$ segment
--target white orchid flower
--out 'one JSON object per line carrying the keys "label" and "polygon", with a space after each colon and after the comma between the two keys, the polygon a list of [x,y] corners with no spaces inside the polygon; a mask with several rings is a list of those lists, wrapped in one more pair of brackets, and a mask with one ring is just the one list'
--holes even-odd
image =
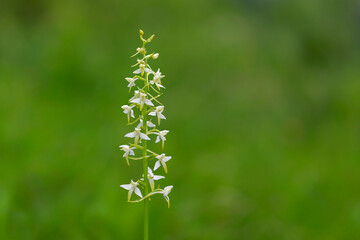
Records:
{"label": "white orchid flower", "polygon": [[124,110],[123,113],[127,114],[128,122],[130,121],[130,116],[133,118],[135,118],[134,113],[135,112],[131,109],[135,106],[133,105],[134,106],[123,105],[121,108]]}
{"label": "white orchid flower", "polygon": [[[152,128],[155,127],[157,126],[150,121],[147,121],[147,126]],[[143,121],[141,118],[140,121],[138,125],[137,124],[137,128],[141,128],[143,125]]]}
{"label": "white orchid flower", "polygon": [[172,158],[171,156],[167,156],[163,153],[161,154],[156,156],[156,158],[159,160],[155,163],[154,170],[154,171],[158,169],[160,166],[161,165],[162,165],[165,171],[165,173],[167,173],[167,169],[166,162],[170,160]]}
{"label": "white orchid flower", "polygon": [[128,194],[128,201],[130,201],[131,196],[133,192],[141,198],[143,198],[143,197],[140,190],[137,186],[138,186],[138,183],[137,182],[133,182],[133,180],[131,180],[130,184],[126,184],[122,185],[119,186],[129,191]]}
{"label": "white orchid flower", "polygon": [[166,118],[162,113],[164,110],[164,106],[157,106],[155,110],[149,113],[148,115],[153,116],[157,116],[158,120],[158,124],[160,125],[160,119],[166,119]]}
{"label": "white orchid flower", "polygon": [[125,78],[129,83],[127,87],[129,87],[129,92],[134,85],[135,87],[135,81],[139,78],[132,78],[126,77],[128,78]]}
{"label": "white orchid flower", "polygon": [[173,185],[172,185],[165,187],[163,190],[161,189],[157,191],[151,193],[146,196],[157,194],[163,194],[164,197],[168,204],[168,207],[170,207],[170,200],[168,196],[173,188]]}
{"label": "white orchid flower", "polygon": [[135,147],[131,147],[128,145],[121,145],[119,146],[120,150],[124,151],[123,158],[124,156],[126,160],[128,165],[130,165],[129,163],[128,156],[130,155],[135,156],[135,154],[133,150],[134,148],[135,150]]}
{"label": "white orchid flower", "polygon": [[134,142],[136,146],[137,144],[140,138],[141,139],[150,140],[150,139],[146,134],[142,133],[141,134],[141,129],[139,128],[135,128],[134,132],[131,132],[125,135],[125,137],[132,138],[134,138]]}
{"label": "white orchid flower", "polygon": [[173,189],[173,185],[171,185],[166,187],[165,187],[163,191],[163,195],[165,199],[168,203],[168,207],[170,207],[170,200],[168,196],[172,189]]}
{"label": "white orchid flower", "polygon": [[141,77],[144,73],[145,72],[152,72],[148,67],[147,69],[145,62],[142,60],[138,60],[140,59],[136,60],[139,62],[133,66],[139,65],[139,69],[136,70],[132,73],[137,74],[141,74]]}
{"label": "white orchid flower", "polygon": [[154,75],[152,80],[150,80],[151,85],[152,84],[155,84],[160,91],[160,88],[166,88],[162,85],[161,84],[161,78],[165,77],[165,75],[161,75],[160,69],[158,69],[157,72],[152,72],[153,76]]}
{"label": "white orchid flower", "polygon": [[156,175],[154,175],[152,170],[148,167],[148,180],[151,187],[152,191],[154,191],[154,180],[158,180],[166,178],[164,176]]}
{"label": "white orchid flower", "polygon": [[164,143],[166,140],[165,134],[166,135],[171,131],[167,130],[163,130],[157,133],[158,132],[155,132],[153,133],[157,135],[155,142],[156,143],[160,142],[161,139],[162,143],[162,148],[164,148]]}
{"label": "white orchid flower", "polygon": [[154,106],[154,105],[150,100],[146,98],[148,96],[144,93],[142,93],[140,92],[138,96],[130,101],[132,102],[130,103],[136,103],[140,105],[140,111],[141,111],[144,105],[145,104],[149,106]]}
{"label": "white orchid flower", "polygon": [[129,103],[130,102],[136,98],[138,98],[140,95],[140,91],[139,90],[135,90],[134,92],[134,96],[129,99]]}

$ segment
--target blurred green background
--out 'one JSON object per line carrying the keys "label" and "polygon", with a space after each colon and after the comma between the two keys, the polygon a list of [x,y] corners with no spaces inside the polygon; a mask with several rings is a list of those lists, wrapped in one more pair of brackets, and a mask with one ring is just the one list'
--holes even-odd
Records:
{"label": "blurred green background", "polygon": [[358,1],[342,0],[327,1],[323,0],[178,0],[124,1],[118,0],[96,1],[74,0],[6,0],[0,2],[0,239],[142,239],[142,204],[127,204],[127,193],[118,186],[138,177],[142,168],[138,163],[128,168],[117,146],[128,142],[123,136],[131,130],[120,107],[127,102],[129,96],[124,78],[131,75],[133,60],[129,57],[139,45],[138,29],[142,27],[147,37],[155,32],[156,38],[148,47],[161,55],[152,66],[159,67],[166,76],[163,82],[167,88],[162,98],[167,119],[161,126],[170,130],[165,153],[174,156],[168,165],[170,171],[162,185],[175,185],[171,195],[172,207],[168,209],[162,196],[154,197],[151,202],[151,239],[181,240],[256,239],[360,239],[360,46],[360,5]]}

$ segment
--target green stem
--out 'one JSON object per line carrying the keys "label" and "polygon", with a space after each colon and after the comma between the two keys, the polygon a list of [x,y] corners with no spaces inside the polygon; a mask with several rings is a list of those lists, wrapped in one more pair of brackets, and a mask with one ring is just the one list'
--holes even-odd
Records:
{"label": "green stem", "polygon": [[[143,161],[144,179],[145,191],[145,195],[147,195],[149,191],[148,182],[148,178],[147,180],[148,174],[148,164],[146,154],[147,156],[147,141],[145,140],[143,140],[143,154],[144,158]],[[144,240],[149,240],[149,200],[147,197],[144,201]],[[145,116],[143,121],[146,122],[146,118]]]}
{"label": "green stem", "polygon": [[[143,166],[144,178],[145,192],[145,196],[148,195],[149,191],[148,176],[148,169],[147,148],[147,140],[143,140]],[[145,199],[144,200],[144,240],[149,240],[149,199],[147,198]],[[145,104],[142,110],[143,122],[143,128],[145,133],[147,133],[147,105]],[[145,88],[144,90],[147,95],[147,90],[146,86],[148,83],[148,75],[146,72],[145,77]]]}

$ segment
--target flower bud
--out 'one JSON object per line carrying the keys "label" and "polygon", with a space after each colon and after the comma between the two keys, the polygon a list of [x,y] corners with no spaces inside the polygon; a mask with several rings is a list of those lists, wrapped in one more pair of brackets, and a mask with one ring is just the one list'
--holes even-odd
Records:
{"label": "flower bud", "polygon": [[155,35],[154,34],[150,36],[151,37],[147,39],[147,42],[150,42],[154,39]]}
{"label": "flower bud", "polygon": [[146,41],[143,37],[144,32],[140,29],[139,32],[140,34],[140,38],[142,42],[146,42]]}
{"label": "flower bud", "polygon": [[154,59],[157,59],[159,57],[159,53],[156,53],[152,55],[153,60]]}

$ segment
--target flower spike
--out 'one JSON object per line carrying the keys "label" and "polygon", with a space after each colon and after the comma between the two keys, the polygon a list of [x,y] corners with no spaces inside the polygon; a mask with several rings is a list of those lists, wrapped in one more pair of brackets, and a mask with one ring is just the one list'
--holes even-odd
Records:
{"label": "flower spike", "polygon": [[[127,117],[128,125],[133,125],[133,131],[125,134],[125,138],[130,138],[131,142],[118,146],[123,153],[123,158],[125,158],[127,165],[130,165],[130,161],[141,161],[143,168],[140,180],[135,183],[132,179],[129,184],[123,184],[119,186],[128,191],[127,202],[145,202],[145,213],[148,212],[148,203],[150,196],[157,194],[162,194],[170,208],[170,200],[169,195],[173,188],[172,184],[163,188],[155,188],[155,181],[166,178],[154,172],[158,169],[163,168],[166,174],[168,172],[167,163],[172,157],[159,152],[164,152],[164,147],[167,135],[170,130],[164,130],[159,128],[161,121],[167,119],[163,113],[165,108],[159,99],[162,95],[165,88],[163,81],[165,77],[158,67],[154,68],[150,67],[150,63],[158,58],[160,53],[148,51],[147,44],[153,41],[155,35],[151,35],[149,38],[144,37],[144,33],[140,28],[139,34],[141,45],[137,47],[135,53],[130,57],[136,57],[136,62],[131,66],[135,68],[130,72],[131,76],[125,78],[129,92],[132,95],[127,104],[121,107],[123,112]],[[156,135],[155,143],[161,142],[161,147],[155,144],[159,151],[147,148],[151,133]],[[148,233],[146,229],[148,229],[148,215],[145,214],[144,239],[148,239]],[[139,199],[131,200],[133,193],[140,197]],[[149,162],[154,160],[153,170],[149,166]],[[142,154],[137,154],[142,151]]]}

